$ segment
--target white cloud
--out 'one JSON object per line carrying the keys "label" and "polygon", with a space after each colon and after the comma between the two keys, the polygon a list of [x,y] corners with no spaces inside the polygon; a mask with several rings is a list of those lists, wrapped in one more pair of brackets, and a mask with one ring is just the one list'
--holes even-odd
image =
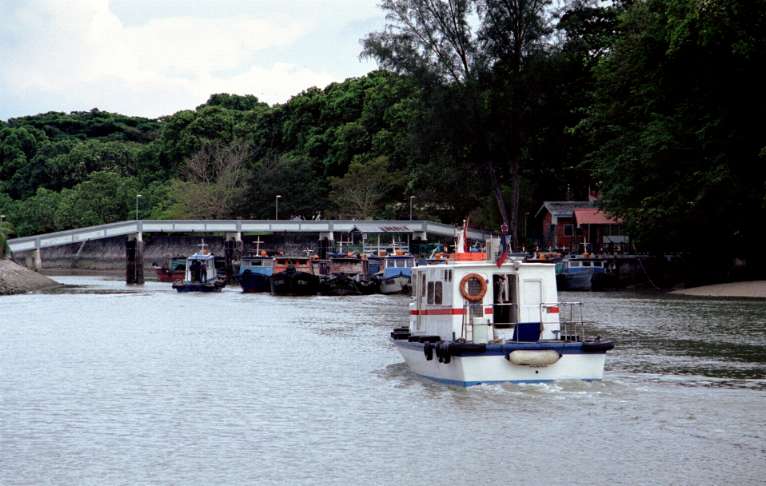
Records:
{"label": "white cloud", "polygon": [[274,12],[259,17],[252,14],[223,17],[165,16],[127,25],[112,11],[108,0],[31,0],[12,7],[3,7],[5,17],[0,26],[0,104],[22,105],[31,100],[50,100],[46,110],[77,110],[94,108],[146,116],[159,116],[202,103],[211,93],[222,92],[253,94],[270,103],[280,102],[311,86],[322,86],[351,74],[331,72],[321,66],[278,60],[258,63],[259,58],[274,58],[274,51],[283,52],[317,29],[319,23],[308,16],[297,18]]}

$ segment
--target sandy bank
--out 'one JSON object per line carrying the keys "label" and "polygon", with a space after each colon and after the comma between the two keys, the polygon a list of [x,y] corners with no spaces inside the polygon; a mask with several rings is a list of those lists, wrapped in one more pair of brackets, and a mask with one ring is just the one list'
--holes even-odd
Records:
{"label": "sandy bank", "polygon": [[694,296],[727,297],[765,298],[766,298],[766,281],[755,281],[737,282],[704,286],[678,290],[671,292],[672,294]]}
{"label": "sandy bank", "polygon": [[45,276],[28,269],[15,263],[10,260],[0,259],[0,295],[8,295],[54,288],[62,285]]}

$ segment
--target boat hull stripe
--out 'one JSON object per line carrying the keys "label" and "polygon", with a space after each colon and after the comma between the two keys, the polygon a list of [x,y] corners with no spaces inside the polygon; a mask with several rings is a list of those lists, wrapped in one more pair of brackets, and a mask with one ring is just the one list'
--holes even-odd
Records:
{"label": "boat hull stripe", "polygon": [[[410,310],[410,315],[462,315],[466,312],[464,308],[438,308],[436,309],[422,309],[418,310],[416,309]],[[493,307],[489,306],[484,308],[484,314],[493,314]]]}

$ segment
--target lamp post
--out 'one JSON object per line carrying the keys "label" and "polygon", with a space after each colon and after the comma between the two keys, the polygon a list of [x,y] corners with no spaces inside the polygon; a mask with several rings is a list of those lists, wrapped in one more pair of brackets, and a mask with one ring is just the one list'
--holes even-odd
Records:
{"label": "lamp post", "polygon": [[141,194],[137,194],[136,197],[136,210],[135,208],[136,214],[136,219],[138,222],[139,218],[139,199],[143,197],[142,196]]}
{"label": "lamp post", "polygon": [[275,220],[277,220],[279,219],[278,215],[279,207],[279,198],[280,200],[282,196],[280,195],[276,195],[275,198]]}
{"label": "lamp post", "polygon": [[411,195],[409,199],[410,204],[409,213],[409,220],[411,221],[413,218],[413,201],[415,197],[414,195]]}

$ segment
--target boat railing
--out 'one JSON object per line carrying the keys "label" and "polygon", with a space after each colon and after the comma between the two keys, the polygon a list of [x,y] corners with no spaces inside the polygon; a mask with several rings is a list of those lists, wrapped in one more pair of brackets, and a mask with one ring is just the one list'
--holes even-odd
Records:
{"label": "boat railing", "polygon": [[557,313],[559,317],[559,329],[558,333],[554,332],[558,338],[564,341],[581,341],[585,335],[585,326],[586,322],[583,316],[583,302],[556,302],[554,303],[546,303],[540,304],[540,310],[541,316],[545,313]]}
{"label": "boat railing", "polygon": [[[554,319],[544,317],[558,314],[559,329],[553,331],[555,338],[567,341],[577,341],[582,339],[585,334],[585,328],[586,322],[583,317],[583,307],[581,302],[549,302],[536,305],[520,305],[516,303],[493,303],[493,328],[498,329],[513,329],[520,324],[528,325],[537,322],[544,326]],[[471,324],[474,316],[470,308],[466,308],[464,314],[468,319],[464,319],[464,328]],[[529,314],[533,307],[535,316],[531,319]],[[527,310],[527,315],[523,319],[519,318],[524,314],[523,310]],[[520,338],[521,332],[514,333],[517,340]],[[505,308],[510,308],[509,312],[502,311]]]}

